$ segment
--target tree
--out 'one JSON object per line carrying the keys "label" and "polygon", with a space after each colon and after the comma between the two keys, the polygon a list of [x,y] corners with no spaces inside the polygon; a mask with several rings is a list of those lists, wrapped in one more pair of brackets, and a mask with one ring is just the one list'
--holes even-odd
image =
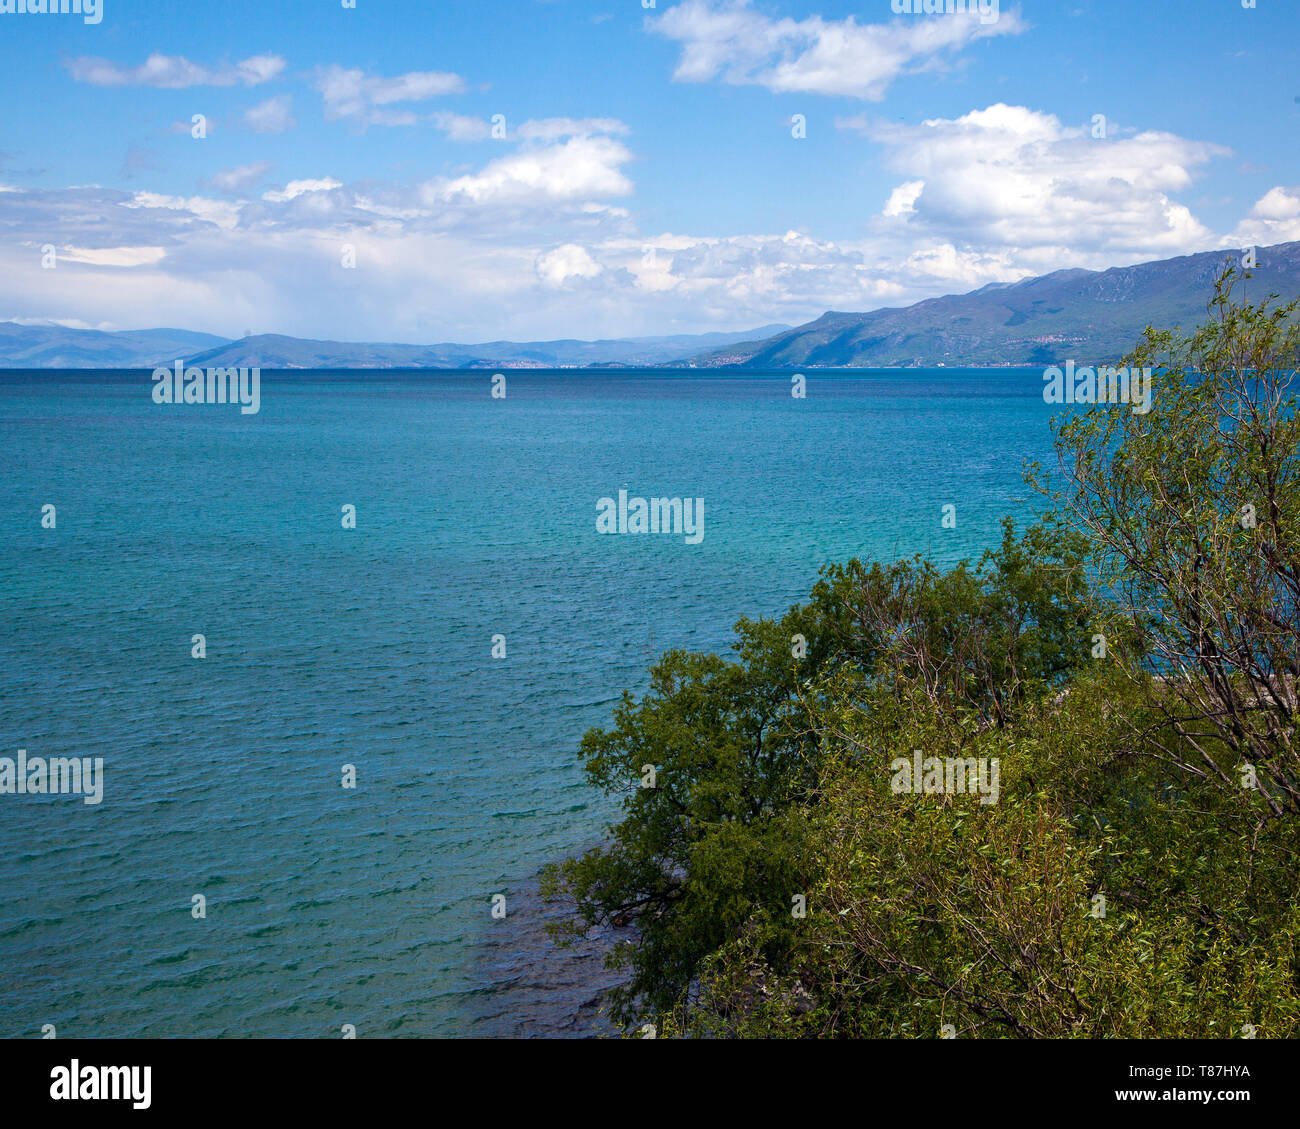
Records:
{"label": "tree", "polygon": [[1296,736],[1296,678],[1300,665],[1300,426],[1293,400],[1300,332],[1295,316],[1300,300],[1278,307],[1275,295],[1257,305],[1231,301],[1238,272],[1230,266],[1218,277],[1208,323],[1189,336],[1149,329],[1125,365],[1154,368],[1154,408],[1145,415],[1121,407],[1098,408],[1060,423],[1057,446],[1066,487],[1054,496],[1060,511],[1090,540],[1100,583],[1120,597],[1123,623],[1140,637],[1141,645],[1117,655],[1135,679],[1147,670],[1161,677],[1154,700],[1174,741],[1150,735],[1145,747],[1191,776],[1212,782],[1242,804],[1263,807],[1266,818],[1300,812],[1300,748]]}
{"label": "tree", "polygon": [[[612,1013],[625,1025],[671,1006],[689,987],[699,961],[752,918],[764,921],[766,949],[772,960],[779,960],[793,892],[806,888],[800,865],[799,821],[789,815],[809,800],[816,778],[812,738],[800,692],[828,655],[826,639],[813,608],[795,608],[779,621],[739,621],[735,646],[739,661],[675,651],[667,653],[653,669],[650,690],[639,703],[625,693],[609,730],[592,730],[581,741],[585,770],[593,785],[621,798],[622,819],[610,829],[608,843],[547,870],[542,881],[547,894],[574,898],[578,912],[560,933],[582,932],[599,923],[635,922],[637,940],[612,951],[611,964],[627,968],[628,982],[613,994]],[[797,634],[809,641],[807,656],[795,658]]]}
{"label": "tree", "polygon": [[[957,699],[1001,724],[1029,687],[1055,684],[1067,670],[1087,661],[1089,608],[1077,541],[1037,525],[1018,538],[1006,522],[1002,543],[973,566],[964,561],[946,574],[923,561],[826,569],[808,604],[791,609],[782,619],[738,622],[735,660],[670,651],[653,670],[650,690],[639,703],[625,693],[609,730],[594,729],[583,738],[581,753],[590,782],[621,800],[621,820],[609,829],[609,842],[544,873],[547,894],[574,899],[576,916],[558,932],[569,935],[608,922],[636,922],[639,935],[610,956],[630,974],[612,1000],[615,1017],[630,1025],[642,1008],[656,1014],[671,1008],[689,991],[704,960],[746,928],[771,967],[783,968],[799,930],[791,899],[806,897],[813,881],[807,812],[815,804],[827,734],[813,726],[828,697],[847,687],[878,688],[881,707],[905,680],[921,679],[936,699]],[[643,786],[652,767],[654,786]]]}

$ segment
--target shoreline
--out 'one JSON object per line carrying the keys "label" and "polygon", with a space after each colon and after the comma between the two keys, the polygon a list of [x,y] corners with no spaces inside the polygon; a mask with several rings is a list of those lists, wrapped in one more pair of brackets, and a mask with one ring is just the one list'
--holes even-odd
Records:
{"label": "shoreline", "polygon": [[605,1014],[605,997],[609,990],[623,981],[623,974],[605,969],[604,959],[614,946],[634,937],[634,927],[596,926],[589,935],[563,947],[556,943],[545,929],[548,924],[564,918],[571,909],[562,903],[542,900],[538,872],[522,884],[507,889],[509,911],[503,921],[493,923],[477,941],[473,968],[478,986],[473,989],[473,1004],[466,1010],[466,1036],[478,1038],[621,1038],[622,1031]]}

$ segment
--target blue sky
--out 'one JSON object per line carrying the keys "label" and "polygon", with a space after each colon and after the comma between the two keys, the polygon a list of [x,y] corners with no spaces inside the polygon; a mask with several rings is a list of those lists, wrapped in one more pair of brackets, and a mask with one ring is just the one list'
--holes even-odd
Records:
{"label": "blue sky", "polygon": [[[453,0],[290,0],[196,4],[102,0],[102,18],[9,12],[0,0],[0,55],[9,96],[0,135],[0,318],[119,329],[170,325],[235,336],[247,330],[350,340],[467,341],[701,332],[807,320],[829,309],[871,309],[1073,266],[1100,268],[1210,249],[1300,239],[1300,6],[1293,0],[1022,2],[979,15],[895,13],[900,0],[684,0],[460,2]],[[193,115],[205,115],[206,137],[193,137]],[[505,137],[492,136],[493,115],[504,116]]]}

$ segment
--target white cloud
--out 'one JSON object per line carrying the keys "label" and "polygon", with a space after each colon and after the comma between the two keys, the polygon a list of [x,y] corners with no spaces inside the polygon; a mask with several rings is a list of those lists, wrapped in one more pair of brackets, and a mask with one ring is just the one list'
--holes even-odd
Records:
{"label": "white cloud", "polygon": [[909,179],[895,187],[871,231],[880,236],[896,235],[1006,254],[1026,271],[1050,270],[1062,266],[1114,265],[1205,249],[1216,237],[1173,197],[1191,184],[1198,168],[1229,149],[1152,130],[1095,141],[1086,128],[1065,126],[1053,115],[999,103],[954,119],[929,119],[918,125],[851,123],[886,148],[886,164]]}
{"label": "white cloud", "polygon": [[[620,120],[609,118],[591,118],[575,119],[562,117],[526,120],[512,131],[507,130],[506,140],[520,140],[534,142],[555,141],[570,137],[586,137],[594,135],[621,135],[629,132],[628,126]],[[433,123],[453,141],[476,141],[492,138],[493,123],[488,120],[441,110],[430,116]]]}
{"label": "white cloud", "polygon": [[491,135],[491,123],[483,119],[447,111],[434,112],[431,118],[437,128],[446,134],[451,141],[478,141],[488,139]]}
{"label": "white cloud", "polygon": [[558,140],[568,137],[586,137],[595,134],[625,134],[629,131],[627,125],[620,120],[607,118],[587,118],[583,119],[561,118],[526,120],[518,129],[517,134],[519,138],[527,140],[548,141]]}
{"label": "white cloud", "polygon": [[170,56],[154,53],[141,65],[134,67],[123,66],[103,58],[84,56],[67,61],[65,65],[74,80],[100,86],[148,86],[160,88],[177,89],[203,85],[224,86],[242,85],[255,86],[275,78],[284,70],[286,63],[282,57],[271,55],[252,56],[238,63],[209,66],[194,63],[181,56]]}
{"label": "white cloud", "polygon": [[362,70],[333,65],[317,68],[313,74],[313,84],[323,97],[326,120],[355,119],[366,124],[397,125],[414,125],[418,119],[414,112],[383,109],[396,103],[426,101],[436,97],[462,91],[465,85],[460,76],[452,73],[434,72],[412,72],[390,78],[366,75]]}
{"label": "white cloud", "polygon": [[272,167],[272,161],[262,161],[220,171],[209,178],[209,184],[220,192],[233,194],[243,191],[263,178]]}
{"label": "white cloud", "polygon": [[920,180],[904,182],[893,190],[882,212],[885,217],[898,216],[913,212],[916,200],[924,189],[925,182]]}
{"label": "white cloud", "polygon": [[609,138],[578,136],[558,144],[523,150],[494,160],[477,173],[431,183],[426,189],[430,202],[486,204],[574,202],[629,195],[634,187],[620,167],[631,159],[631,154],[621,143]]}
{"label": "white cloud", "polygon": [[128,268],[154,264],[161,260],[166,253],[164,248],[146,246],[134,247],[81,248],[73,246],[59,248],[58,256],[61,261],[99,266],[122,267]]}
{"label": "white cloud", "polygon": [[0,316],[0,321],[26,326],[39,327],[57,326],[69,329],[111,331],[118,328],[110,323],[91,323],[75,318],[46,318],[4,317]]}
{"label": "white cloud", "polygon": [[280,133],[296,125],[292,117],[292,97],[286,94],[273,97],[249,109],[244,115],[245,124],[256,133]]}
{"label": "white cloud", "polygon": [[302,179],[290,181],[283,190],[270,190],[262,194],[262,199],[269,202],[278,203],[288,202],[307,193],[326,192],[343,187],[341,182],[330,177],[315,179]]}
{"label": "white cloud", "polygon": [[172,213],[182,225],[187,226],[192,222],[211,225],[226,230],[232,229],[238,224],[241,205],[236,202],[217,200],[200,196],[180,197],[142,191],[135,193],[127,200],[121,202],[122,208],[141,211],[143,223],[167,228],[170,224],[157,215],[156,209]]}
{"label": "white cloud", "polygon": [[776,92],[804,92],[880,101],[891,83],[905,72],[938,67],[943,56],[989,37],[1019,33],[1025,26],[1016,12],[1003,12],[995,22],[982,22],[978,14],[888,17],[888,23],[858,24],[853,16],[838,21],[812,16],[802,20],[770,18],[750,8],[749,0],[688,0],[648,22],[652,30],[681,44],[681,56],[673,76],[680,82],[702,82],[717,79],[736,85],[760,85]]}
{"label": "white cloud", "polygon": [[1300,189],[1278,186],[1271,189],[1255,203],[1249,214],[1238,226],[1231,239],[1225,241],[1225,245],[1242,246],[1258,246],[1300,240]]}
{"label": "white cloud", "polygon": [[593,259],[588,251],[579,245],[568,243],[538,257],[536,269],[539,277],[549,285],[560,286],[569,278],[593,278],[600,274],[603,268]]}

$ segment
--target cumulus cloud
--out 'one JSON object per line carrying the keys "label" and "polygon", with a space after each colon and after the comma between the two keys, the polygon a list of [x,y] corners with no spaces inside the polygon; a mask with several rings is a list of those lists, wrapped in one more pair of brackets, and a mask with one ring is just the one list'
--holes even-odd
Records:
{"label": "cumulus cloud", "polygon": [[887,217],[901,216],[914,212],[916,201],[924,188],[926,182],[919,180],[905,182],[897,186],[891,193],[881,214]]}
{"label": "cumulus cloud", "polygon": [[1300,240],[1300,188],[1278,186],[1271,189],[1255,203],[1247,217],[1239,224],[1230,241],[1224,241],[1236,246],[1263,245]]}
{"label": "cumulus cloud", "polygon": [[296,124],[292,117],[292,98],[287,94],[273,97],[247,110],[244,115],[245,124],[253,131],[259,133],[279,133],[291,128]]}
{"label": "cumulus cloud", "polygon": [[571,278],[593,278],[601,273],[603,268],[594,260],[586,249],[578,245],[570,243],[538,256],[536,269],[539,277],[549,285],[558,286]]}
{"label": "cumulus cloud", "polygon": [[1231,151],[1220,146],[1151,130],[1094,141],[1088,129],[1064,125],[1053,115],[999,103],[954,119],[929,119],[918,125],[876,124],[860,120],[841,124],[858,129],[885,147],[887,165],[907,178],[892,191],[873,230],[881,234],[906,231],[910,236],[1008,253],[1028,271],[1063,265],[1106,265],[1202,249],[1213,244],[1215,236],[1173,197],[1191,184],[1199,167]]}
{"label": "cumulus cloud", "polygon": [[286,67],[285,59],[275,55],[252,56],[238,63],[226,63],[210,66],[194,63],[181,56],[169,56],[154,52],[144,63],[134,67],[124,66],[103,58],[84,56],[67,61],[65,65],[74,80],[98,86],[146,86],[170,89],[178,89],[204,85],[221,86],[255,86],[276,78]]}
{"label": "cumulus cloud", "polygon": [[455,178],[436,181],[426,187],[427,198],[432,202],[487,204],[545,202],[572,202],[623,196],[632,193],[633,184],[621,169],[632,157],[623,143],[604,136],[577,136],[561,143],[525,149],[491,161],[479,172]]}
{"label": "cumulus cloud", "polygon": [[1025,25],[1016,12],[1002,12],[995,22],[982,22],[977,13],[923,16],[891,16],[885,23],[858,24],[852,15],[840,21],[811,16],[803,20],[771,18],[754,10],[748,0],[689,0],[648,21],[651,30],[681,44],[681,55],[673,77],[682,82],[703,82],[718,79],[734,85],[759,85],[776,92],[796,92],[843,96],[879,101],[899,75],[940,65],[943,57],[985,38],[1020,33]]}
{"label": "cumulus cloud", "polygon": [[366,75],[361,69],[332,65],[316,68],[312,77],[313,84],[322,96],[326,120],[352,119],[365,124],[396,125],[414,125],[419,120],[413,111],[387,109],[397,103],[426,101],[444,95],[464,90],[464,80],[456,74],[440,72],[411,72],[390,78]]}

